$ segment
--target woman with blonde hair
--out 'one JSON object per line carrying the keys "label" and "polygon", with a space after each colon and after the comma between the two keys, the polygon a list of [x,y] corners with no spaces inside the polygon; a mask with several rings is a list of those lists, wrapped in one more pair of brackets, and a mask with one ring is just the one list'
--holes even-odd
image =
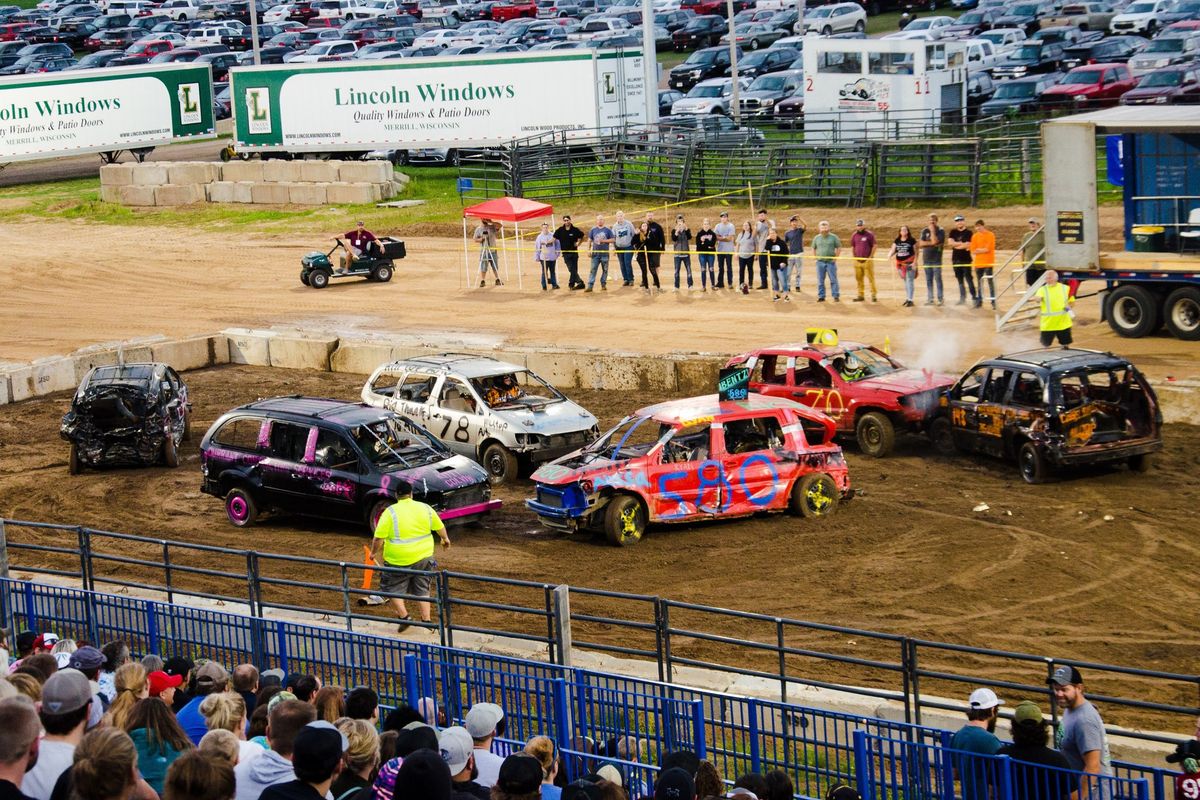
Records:
{"label": "woman with blonde hair", "polygon": [[137,750],[132,740],[124,730],[102,725],[86,734],[74,751],[73,764],[70,770],[71,797],[75,800],[127,800],[138,781]]}
{"label": "woman with blonde hair", "polygon": [[558,772],[559,762],[557,749],[552,739],[544,736],[537,736],[530,739],[524,747],[524,752],[536,758],[542,768],[543,780],[540,788],[542,800],[560,800],[562,789],[554,784]]}
{"label": "woman with blonde hair", "polygon": [[104,722],[116,728],[127,729],[126,723],[134,707],[138,701],[149,697],[149,685],[144,667],[139,663],[125,663],[117,669],[114,676],[114,686],[116,690],[116,696],[104,717]]}
{"label": "woman with blonde hair", "polygon": [[369,721],[358,719],[342,718],[336,722],[337,729],[345,736],[349,743],[345,756],[346,766],[331,786],[330,792],[335,800],[347,800],[363,789],[371,787],[371,780],[380,758],[380,740],[378,732]]}
{"label": "woman with blonde hair", "polygon": [[[138,752],[139,769],[146,782],[157,792],[161,794],[164,779],[169,768],[180,755],[193,748],[191,742],[167,704],[159,698],[146,698],[136,703],[126,718],[124,728],[129,734]],[[118,686],[121,673],[123,667],[118,670]],[[122,696],[119,692],[118,702]]]}
{"label": "woman with blonde hair", "polygon": [[239,763],[245,763],[256,758],[265,752],[264,748],[259,744],[245,740],[247,725],[245,700],[238,694],[233,692],[219,692],[208,695],[201,703],[199,709],[209,730],[226,730],[232,732],[239,739]]}
{"label": "woman with blonde hair", "polygon": [[[206,757],[202,752],[191,752],[183,756],[172,765],[167,775],[162,794],[163,800],[230,800],[234,799],[236,786],[233,768],[223,759]],[[218,731],[211,731],[205,738]]]}
{"label": "woman with blonde hair", "polygon": [[344,689],[339,686],[326,686],[317,691],[314,700],[314,704],[317,714],[317,720],[323,720],[335,724],[337,720],[345,716],[345,708]]}
{"label": "woman with blonde hair", "polygon": [[19,694],[29,698],[32,702],[37,703],[41,701],[42,685],[37,679],[27,673],[9,673],[7,679],[12,686],[16,689]]}
{"label": "woman with blonde hair", "polygon": [[232,767],[236,767],[239,759],[239,739],[231,732],[223,729],[209,730],[201,739],[198,748],[199,752],[205,756],[223,760]]}

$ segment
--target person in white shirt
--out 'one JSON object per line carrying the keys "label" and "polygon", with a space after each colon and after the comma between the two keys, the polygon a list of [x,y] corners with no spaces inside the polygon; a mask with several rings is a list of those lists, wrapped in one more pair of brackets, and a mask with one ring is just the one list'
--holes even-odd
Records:
{"label": "person in white shirt", "polygon": [[492,703],[476,703],[468,711],[464,726],[473,739],[474,745],[474,758],[478,773],[475,782],[489,790],[498,780],[500,767],[505,757],[492,751],[493,739],[503,734],[505,725],[504,713],[500,706]]}

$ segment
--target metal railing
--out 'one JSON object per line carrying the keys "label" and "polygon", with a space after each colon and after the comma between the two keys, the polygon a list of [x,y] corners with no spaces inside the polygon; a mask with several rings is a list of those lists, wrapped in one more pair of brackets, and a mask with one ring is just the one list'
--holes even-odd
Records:
{"label": "metal railing", "polygon": [[[993,686],[1044,700],[1057,713],[1046,679],[1058,665],[1071,664],[1088,671],[1089,697],[1100,705],[1110,723],[1167,731],[1200,712],[1200,676],[1139,669],[1047,656],[1007,652],[675,601],[654,596],[444,571],[431,572],[433,620],[429,625],[442,645],[453,646],[461,633],[501,636],[545,645],[549,663],[570,664],[570,647],[654,662],[659,680],[670,680],[679,668],[692,667],[775,683],[784,702],[805,687],[832,689],[901,704],[905,721],[919,725],[926,710],[964,710],[964,705],[936,698],[965,696],[973,686]],[[251,619],[264,619],[279,608],[336,618],[352,633],[356,622],[390,620],[390,611],[376,612],[359,604],[383,593],[364,583],[366,570],[409,571],[307,557],[244,551],[53,524],[0,520],[0,578],[12,570],[79,581],[80,588],[93,591],[98,585],[163,593],[169,603],[184,595],[246,605]],[[1173,741],[1158,734],[1118,731],[1125,735],[1159,741]],[[555,600],[556,590],[570,597],[566,614]],[[248,622],[242,637],[260,636]],[[93,642],[104,639],[100,631],[90,631]]]}
{"label": "metal railing", "polygon": [[[65,637],[93,641],[123,639],[135,654],[215,659],[229,666],[241,663],[318,676],[325,685],[373,687],[385,708],[432,698],[444,725],[455,724],[475,702],[496,702],[506,710],[507,730],[494,748],[503,755],[535,735],[551,735],[565,756],[569,778],[593,771],[603,762],[619,764],[629,784],[648,791],[664,753],[685,747],[711,762],[727,777],[779,768],[789,773],[799,798],[822,798],[833,783],[857,785],[866,800],[888,800],[902,796],[976,800],[962,785],[963,757],[978,758],[968,774],[997,789],[994,800],[1014,800],[1031,795],[1005,790],[1018,785],[1019,762],[951,752],[947,730],[673,685],[669,683],[373,635],[10,579],[0,579],[0,623],[7,628],[54,629]],[[1112,777],[1098,778],[1096,800],[1168,800],[1175,772],[1118,761]],[[953,768],[959,767],[961,791],[955,787]],[[1070,772],[1065,779],[1078,782],[1082,774]]]}

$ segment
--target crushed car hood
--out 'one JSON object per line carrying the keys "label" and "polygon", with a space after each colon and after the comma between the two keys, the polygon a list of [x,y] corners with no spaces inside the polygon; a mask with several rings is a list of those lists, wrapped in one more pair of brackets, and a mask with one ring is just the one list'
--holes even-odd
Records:
{"label": "crushed car hood", "polygon": [[492,413],[512,425],[515,432],[524,432],[550,435],[587,430],[597,424],[596,417],[571,401],[554,401],[549,403],[529,408],[517,406],[505,406],[493,409]]}
{"label": "crushed car hood", "polygon": [[905,394],[949,387],[955,382],[955,378],[949,375],[916,369],[905,369],[881,376],[852,382],[854,386],[863,389],[893,392],[897,394]]}

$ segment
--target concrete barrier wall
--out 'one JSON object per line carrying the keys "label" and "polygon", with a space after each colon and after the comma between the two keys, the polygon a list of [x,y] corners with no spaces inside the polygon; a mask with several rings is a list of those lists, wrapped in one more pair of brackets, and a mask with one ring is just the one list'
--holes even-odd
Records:
{"label": "concrete barrier wall", "polygon": [[209,202],[284,205],[368,204],[392,198],[407,185],[408,177],[396,174],[388,161],[294,161],[271,160],[267,161],[129,163],[105,165],[100,170],[102,201],[131,206],[173,206]]}

